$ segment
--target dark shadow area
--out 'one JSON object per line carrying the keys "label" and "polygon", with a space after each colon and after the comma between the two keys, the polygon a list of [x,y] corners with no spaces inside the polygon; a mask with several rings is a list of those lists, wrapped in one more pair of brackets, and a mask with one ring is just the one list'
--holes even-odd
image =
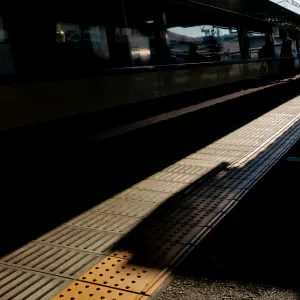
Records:
{"label": "dark shadow area", "polygon": [[[224,282],[229,289],[228,294],[238,294],[238,285],[249,285],[268,286],[270,291],[274,287],[278,287],[284,290],[294,290],[300,298],[299,280],[297,275],[299,268],[299,254],[300,246],[298,237],[300,228],[299,211],[299,179],[300,163],[287,162],[285,158],[291,155],[300,157],[299,141],[288,153],[243,199],[235,208],[208,236],[193,252],[184,262],[177,271],[178,278],[191,278],[191,282],[196,285],[205,282],[212,286],[217,282]],[[254,294],[260,288],[253,288]],[[189,288],[185,291],[189,294]]]}
{"label": "dark shadow area", "polygon": [[[300,225],[298,214],[299,210],[298,181],[297,175],[300,170],[300,165],[288,163],[283,159],[276,166],[264,179],[259,179],[274,162],[268,161],[270,159],[276,160],[287,147],[287,141],[299,126],[299,121],[266,149],[242,167],[230,168],[223,164],[219,166],[218,170],[222,169],[222,176],[217,176],[214,172],[205,177],[203,181],[191,185],[188,191],[184,191],[170,199],[145,218],[142,222],[114,247],[117,258],[130,258],[130,263],[139,266],[171,266],[185,246],[197,244],[208,231],[208,236],[181,265],[177,272],[182,277],[193,277],[197,279],[232,281],[262,285],[269,285],[299,291],[299,282],[296,274],[299,267],[298,255],[300,246],[297,238]],[[246,188],[251,188],[253,184],[257,185],[242,199],[237,197]],[[238,204],[233,211],[225,208],[234,202]],[[217,220],[222,220],[216,228]]]}
{"label": "dark shadow area", "polygon": [[295,96],[297,81],[242,97],[237,99],[192,113],[136,131],[120,137],[74,149],[63,148],[53,153],[51,147],[45,149],[42,143],[33,148],[26,142],[12,149],[2,148],[1,162],[3,178],[2,185],[2,210],[5,216],[1,220],[1,227],[6,229],[1,234],[5,247],[1,247],[1,256],[55,227],[113,195],[136,183],[233,131]]}

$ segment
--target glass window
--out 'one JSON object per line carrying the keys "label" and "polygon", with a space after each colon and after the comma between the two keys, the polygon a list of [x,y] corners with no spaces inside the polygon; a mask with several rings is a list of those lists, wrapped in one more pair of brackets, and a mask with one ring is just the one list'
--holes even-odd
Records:
{"label": "glass window", "polygon": [[275,56],[274,42],[273,42],[271,34],[259,32],[248,32],[249,45],[249,49],[250,59],[254,59],[254,60],[258,59],[269,58],[274,58]]}
{"label": "glass window", "polygon": [[158,19],[163,16],[161,15],[155,18],[151,17],[145,18],[137,24],[130,24],[133,28],[116,28],[116,46],[119,50],[119,54],[124,56],[124,52],[128,55],[122,59],[122,63],[128,66],[139,66],[158,65],[162,65],[174,63],[171,57],[168,41],[168,35],[165,29],[160,27]]}
{"label": "glass window", "polygon": [[282,41],[281,37],[274,37],[275,52],[275,56],[276,58],[280,58],[282,45]]}
{"label": "glass window", "polygon": [[4,26],[3,20],[0,16],[0,76],[6,75],[10,75],[15,73],[14,64],[11,53],[11,49],[8,38],[7,32]]}
{"label": "glass window", "polygon": [[238,34],[235,28],[222,27],[209,25],[198,25],[200,26],[182,27],[178,27],[168,28],[168,38],[172,55],[172,56],[177,63],[211,62],[224,61],[231,61],[238,60],[241,58]]}
{"label": "glass window", "polygon": [[6,31],[3,26],[3,21],[1,17],[0,20],[0,43],[4,43],[7,38],[7,34]]}
{"label": "glass window", "polygon": [[123,52],[122,56],[124,57],[123,62],[124,66],[140,66],[149,65],[151,60],[151,54],[150,41],[151,37],[144,33],[140,30],[129,28],[116,28],[116,33],[115,37],[116,41],[116,46],[120,51],[121,56],[121,51]]}
{"label": "glass window", "polygon": [[96,68],[104,67],[108,65],[110,57],[110,53],[107,40],[106,27],[99,25],[90,25],[74,23],[57,23],[56,28],[57,58],[60,67],[65,67],[68,69],[75,69],[79,67]]}

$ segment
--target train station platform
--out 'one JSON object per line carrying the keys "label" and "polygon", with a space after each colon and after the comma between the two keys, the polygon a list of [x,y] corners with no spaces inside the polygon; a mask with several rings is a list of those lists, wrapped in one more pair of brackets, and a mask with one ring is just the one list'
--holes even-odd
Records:
{"label": "train station platform", "polygon": [[296,97],[222,138],[92,208],[15,251],[0,259],[0,299],[77,299],[148,299],[155,296],[178,265],[203,239],[243,198],[250,190],[279,160],[300,138],[300,97]]}

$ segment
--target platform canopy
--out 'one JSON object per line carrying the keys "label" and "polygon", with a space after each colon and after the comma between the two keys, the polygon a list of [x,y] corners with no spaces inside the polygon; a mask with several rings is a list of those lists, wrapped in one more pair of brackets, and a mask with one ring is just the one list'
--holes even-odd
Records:
{"label": "platform canopy", "polygon": [[193,2],[197,2],[211,6],[217,7],[228,10],[247,15],[266,19],[272,19],[283,20],[296,23],[299,27],[300,23],[300,0],[241,0],[193,0]]}
{"label": "platform canopy", "polygon": [[270,1],[275,3],[287,9],[288,10],[292,11],[300,15],[300,0],[270,0]]}

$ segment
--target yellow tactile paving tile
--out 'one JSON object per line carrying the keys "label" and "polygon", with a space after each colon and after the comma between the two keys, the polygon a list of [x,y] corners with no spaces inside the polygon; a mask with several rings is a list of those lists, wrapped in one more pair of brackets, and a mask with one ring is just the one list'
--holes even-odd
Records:
{"label": "yellow tactile paving tile", "polygon": [[108,300],[144,300],[149,299],[149,297],[116,289],[106,287],[84,282],[75,281],[51,299],[52,300],[101,300],[99,299]]}
{"label": "yellow tactile paving tile", "polygon": [[127,259],[121,258],[111,257],[107,257],[103,259],[103,260],[81,276],[78,280],[101,285],[108,287],[141,294],[147,295],[147,292],[151,287],[159,278],[165,271],[166,269],[162,267],[149,267],[133,264]]}

